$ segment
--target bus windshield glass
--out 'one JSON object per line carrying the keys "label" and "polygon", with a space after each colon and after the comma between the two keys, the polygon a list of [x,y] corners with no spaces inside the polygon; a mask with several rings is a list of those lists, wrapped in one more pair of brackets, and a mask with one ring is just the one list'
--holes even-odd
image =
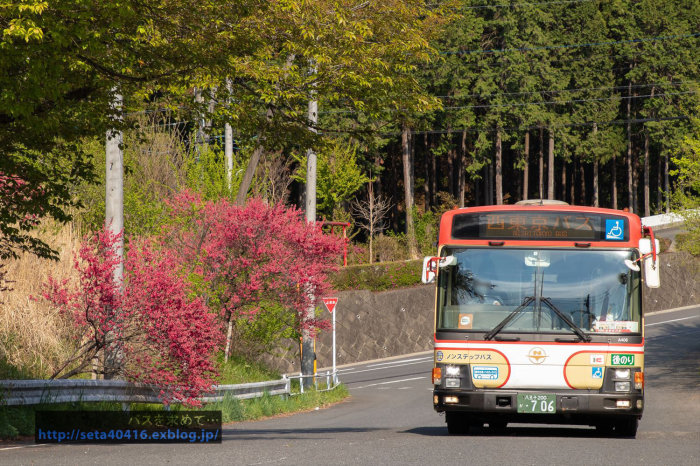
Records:
{"label": "bus windshield glass", "polygon": [[464,331],[483,331],[486,339],[509,333],[545,333],[578,335],[583,340],[596,333],[639,333],[641,324],[641,274],[627,267],[623,261],[637,259],[636,252],[629,250],[520,249],[466,248],[452,249],[446,248],[444,254],[456,257],[455,264],[439,269],[437,330]]}

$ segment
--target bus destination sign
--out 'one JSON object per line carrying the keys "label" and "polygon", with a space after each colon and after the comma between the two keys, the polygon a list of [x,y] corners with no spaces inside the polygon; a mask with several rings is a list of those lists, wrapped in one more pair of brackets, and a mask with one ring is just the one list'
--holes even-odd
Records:
{"label": "bus destination sign", "polygon": [[480,213],[455,215],[452,227],[452,238],[457,239],[509,239],[532,240],[602,241],[624,241],[629,239],[629,229],[627,220],[623,217],[601,214],[566,212],[503,212]]}

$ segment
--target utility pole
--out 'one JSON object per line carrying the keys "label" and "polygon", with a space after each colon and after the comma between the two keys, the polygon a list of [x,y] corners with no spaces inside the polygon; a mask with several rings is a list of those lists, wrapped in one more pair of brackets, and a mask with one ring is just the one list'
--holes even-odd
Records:
{"label": "utility pole", "polygon": [[[115,245],[115,252],[120,260],[115,269],[113,275],[114,282],[120,289],[123,285],[123,266],[124,244],[123,232],[124,226],[123,203],[123,155],[122,148],[123,136],[121,130],[111,129],[106,132],[106,186],[105,209],[105,226],[112,234],[120,235],[119,240]],[[110,344],[113,334],[107,334],[104,351],[104,373],[106,379],[112,378],[120,365],[121,353],[118,347]],[[115,88],[112,106],[113,113],[111,117],[116,123],[121,122],[122,96]],[[118,310],[110,310],[115,314]]]}
{"label": "utility pole", "polygon": [[[317,155],[313,149],[307,149],[307,156],[306,203],[305,201],[307,223],[316,223],[316,187]],[[310,329],[302,327],[302,346],[301,369],[302,375],[309,376],[314,374],[314,346],[311,334]],[[308,118],[311,132],[316,132],[315,128],[318,118],[318,102],[315,95],[313,91],[308,106]],[[315,291],[311,286],[307,291],[309,295],[311,303],[305,312],[304,321],[307,322],[314,318],[315,314]],[[307,377],[302,379],[303,386],[306,388],[310,387],[312,383],[312,377]],[[315,73],[315,69],[312,69],[312,73]]]}
{"label": "utility pole", "polygon": [[[233,134],[231,125],[226,121],[224,132],[224,148],[226,167],[226,174],[227,186],[230,196],[232,193],[232,182],[233,160]],[[230,98],[232,90],[231,80],[227,78],[226,87]]]}

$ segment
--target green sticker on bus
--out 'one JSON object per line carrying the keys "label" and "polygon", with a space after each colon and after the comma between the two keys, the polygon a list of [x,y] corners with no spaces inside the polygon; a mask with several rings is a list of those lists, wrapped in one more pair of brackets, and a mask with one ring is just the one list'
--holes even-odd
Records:
{"label": "green sticker on bus", "polygon": [[634,354],[611,354],[611,365],[629,366],[633,366],[635,362],[635,358]]}

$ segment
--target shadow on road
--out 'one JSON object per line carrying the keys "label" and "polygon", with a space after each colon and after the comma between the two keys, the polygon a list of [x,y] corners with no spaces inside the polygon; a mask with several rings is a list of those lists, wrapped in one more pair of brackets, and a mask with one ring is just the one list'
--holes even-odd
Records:
{"label": "shadow on road", "polygon": [[[472,428],[467,436],[476,437],[537,437],[586,438],[607,438],[610,436],[597,431],[593,428],[585,427],[541,427],[537,426],[529,427],[516,426],[498,430],[486,428]],[[446,427],[427,426],[414,428],[401,432],[404,433],[432,437],[445,437],[449,436],[448,432]]]}
{"label": "shadow on road", "polygon": [[223,440],[273,440],[285,439],[294,440],[307,440],[313,435],[314,440],[331,439],[336,439],[338,434],[355,433],[363,433],[379,431],[385,431],[388,429],[374,428],[328,427],[330,428],[306,428],[284,429],[245,429],[225,428],[223,431]]}

